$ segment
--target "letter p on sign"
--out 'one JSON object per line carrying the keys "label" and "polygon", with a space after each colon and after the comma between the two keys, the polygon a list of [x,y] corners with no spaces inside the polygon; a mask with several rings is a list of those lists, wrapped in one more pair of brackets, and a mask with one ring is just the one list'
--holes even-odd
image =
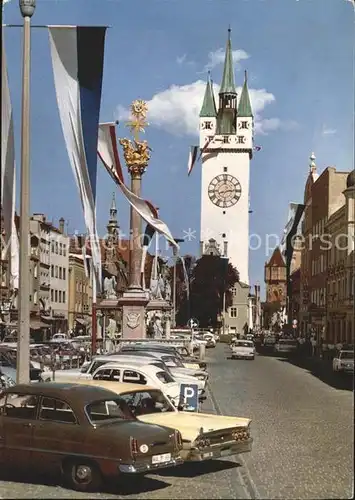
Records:
{"label": "letter p on sign", "polygon": [[180,395],[180,405],[183,406],[185,410],[190,411],[198,411],[198,404],[199,400],[198,395],[198,385],[192,384],[191,385],[185,384],[181,384]]}

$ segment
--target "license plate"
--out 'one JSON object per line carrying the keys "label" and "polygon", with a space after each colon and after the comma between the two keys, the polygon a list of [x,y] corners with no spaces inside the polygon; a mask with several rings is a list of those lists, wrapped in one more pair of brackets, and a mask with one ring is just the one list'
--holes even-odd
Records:
{"label": "license plate", "polygon": [[169,453],[164,454],[156,455],[152,456],[152,464],[158,464],[168,462],[171,460],[171,454]]}

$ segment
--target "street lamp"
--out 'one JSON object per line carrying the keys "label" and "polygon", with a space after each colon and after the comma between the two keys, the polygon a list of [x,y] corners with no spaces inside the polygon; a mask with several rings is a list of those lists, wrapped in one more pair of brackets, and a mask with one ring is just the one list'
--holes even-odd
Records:
{"label": "street lamp", "polygon": [[30,269],[29,262],[29,223],[30,159],[30,70],[31,38],[30,36],[31,18],[34,13],[36,4],[36,0],[19,0],[19,5],[21,13],[24,19],[23,30],[23,50],[22,99],[21,149],[21,191],[20,214],[20,248],[19,271],[19,327],[17,357],[17,383],[29,383],[29,362],[30,326],[30,303],[29,298],[30,292],[29,283],[30,285],[29,274]]}

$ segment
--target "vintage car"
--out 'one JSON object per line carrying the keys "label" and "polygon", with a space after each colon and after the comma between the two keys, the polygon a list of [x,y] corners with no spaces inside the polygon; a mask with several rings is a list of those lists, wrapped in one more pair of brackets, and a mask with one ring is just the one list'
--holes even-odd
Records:
{"label": "vintage car", "polygon": [[254,343],[251,341],[239,339],[238,339],[233,342],[232,342],[230,346],[232,359],[238,358],[245,359],[254,360],[255,356],[255,350]]}
{"label": "vintage car", "polygon": [[343,350],[343,349],[338,351],[333,359],[332,365],[333,367],[333,371],[338,372],[348,373],[352,374],[354,371],[354,351],[348,350]]}
{"label": "vintage car", "polygon": [[158,388],[133,384],[123,384],[100,380],[96,380],[85,383],[105,388],[117,393],[127,404],[133,414],[141,421],[148,423],[153,423],[174,428],[180,432],[182,437],[183,447],[180,454],[182,459],[186,461],[201,461],[229,456],[251,451],[253,439],[250,434],[251,419],[246,418],[200,413],[195,413],[177,410]]}
{"label": "vintage car", "polygon": [[292,354],[297,352],[298,348],[298,344],[297,340],[293,339],[281,338],[275,343],[274,349],[275,353],[279,354],[280,355],[287,355]]}
{"label": "vintage car", "polygon": [[99,386],[95,387],[75,384],[44,383],[38,384],[22,384],[7,388],[0,393],[0,467],[8,466],[12,469],[28,469],[32,467],[38,471],[60,471],[66,484],[72,488],[81,491],[90,491],[99,489],[105,477],[115,477],[122,473],[143,473],[159,468],[179,465],[182,461],[179,455],[182,447],[181,435],[178,431],[157,425],[139,422],[116,392],[109,391]]}

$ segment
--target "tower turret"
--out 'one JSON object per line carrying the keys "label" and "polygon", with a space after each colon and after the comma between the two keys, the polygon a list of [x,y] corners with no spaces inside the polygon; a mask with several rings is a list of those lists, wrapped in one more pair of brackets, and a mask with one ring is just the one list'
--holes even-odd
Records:
{"label": "tower turret", "polygon": [[236,133],[236,117],[237,95],[235,86],[233,62],[233,57],[231,41],[231,30],[229,27],[228,32],[228,37],[226,49],[223,74],[222,81],[219,93],[219,107],[217,117],[217,129],[216,131],[218,135],[227,135]]}
{"label": "tower turret", "polygon": [[204,98],[202,106],[200,113],[200,147],[203,148],[207,137],[215,135],[216,127],[216,123],[217,111],[216,107],[214,94],[213,89],[213,83],[210,76],[210,72],[209,71],[205,92]]}
{"label": "tower turret", "polygon": [[253,145],[253,133],[254,125],[253,114],[250,99],[247,81],[247,71],[245,71],[244,82],[241,93],[238,106],[237,119],[237,144],[244,148],[248,150],[251,157],[252,157]]}
{"label": "tower turret", "polygon": [[115,194],[113,193],[111,205],[110,210],[110,216],[109,221],[107,227],[108,235],[108,239],[109,239],[113,242],[117,242],[118,241],[119,233],[119,227],[117,219],[117,210],[116,205]]}

